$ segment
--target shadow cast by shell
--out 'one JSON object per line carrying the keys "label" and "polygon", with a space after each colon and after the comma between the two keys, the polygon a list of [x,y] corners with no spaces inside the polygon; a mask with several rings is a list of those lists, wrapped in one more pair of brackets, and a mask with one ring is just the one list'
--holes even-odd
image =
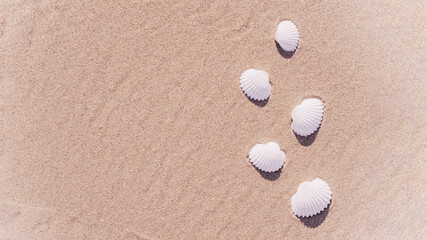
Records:
{"label": "shadow cast by shell", "polygon": [[297,140],[301,145],[306,147],[310,146],[314,142],[321,127],[321,124],[318,129],[312,134],[308,136],[304,137],[299,135],[294,132],[294,134]]}
{"label": "shadow cast by shell", "polygon": [[325,220],[328,214],[330,206],[331,206],[332,202],[332,199],[331,201],[327,207],[323,211],[316,215],[311,217],[298,217],[299,220],[307,227],[312,228],[316,228],[322,224]]}
{"label": "shadow cast by shell", "polygon": [[269,96],[267,99],[260,101],[259,101],[252,99],[247,95],[243,92],[243,89],[242,91],[244,95],[245,95],[247,99],[255,105],[259,107],[265,107],[267,104],[270,98]]}
{"label": "shadow cast by shell", "polygon": [[267,105],[268,102],[270,97],[269,96],[266,100],[260,101],[254,100],[248,97],[249,100],[254,104],[259,107],[263,107]]}
{"label": "shadow cast by shell", "polygon": [[273,172],[265,172],[259,169],[252,165],[263,178],[270,181],[274,181],[278,179],[281,175],[283,167],[278,170],[279,171]]}
{"label": "shadow cast by shell", "polygon": [[283,50],[280,45],[276,40],[275,42],[277,50],[281,56],[287,59],[291,58],[295,53],[297,49],[294,49],[296,50],[291,52]]}

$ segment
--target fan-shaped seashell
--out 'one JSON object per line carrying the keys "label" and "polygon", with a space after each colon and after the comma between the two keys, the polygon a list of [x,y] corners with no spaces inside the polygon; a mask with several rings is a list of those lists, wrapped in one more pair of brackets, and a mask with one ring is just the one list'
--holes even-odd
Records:
{"label": "fan-shaped seashell", "polygon": [[251,163],[257,168],[265,172],[274,172],[279,170],[284,164],[286,156],[284,152],[280,150],[279,145],[275,142],[270,142],[266,144],[257,144],[250,150],[249,157]]}
{"label": "fan-shaped seashell", "polygon": [[320,178],[317,178],[310,182],[304,182],[300,184],[296,193],[292,196],[291,200],[292,210],[296,216],[301,217],[310,217],[314,215],[318,214],[326,208],[329,204],[331,202],[332,194],[331,190],[328,184]]}
{"label": "fan-shaped seashell", "polygon": [[250,98],[254,100],[261,101],[265,100],[270,97],[271,87],[268,74],[265,71],[253,69],[248,69],[241,74],[240,79],[240,86],[245,94]]}
{"label": "fan-shaped seashell", "polygon": [[291,113],[292,120],[291,127],[296,134],[302,136],[308,136],[312,134],[319,128],[323,118],[323,102],[316,98],[309,98],[305,100],[299,105],[294,108]]}
{"label": "fan-shaped seashell", "polygon": [[283,50],[289,52],[294,52],[296,49],[298,45],[299,39],[299,33],[297,28],[295,24],[290,21],[282,21],[278,26],[276,31],[275,34],[275,39]]}

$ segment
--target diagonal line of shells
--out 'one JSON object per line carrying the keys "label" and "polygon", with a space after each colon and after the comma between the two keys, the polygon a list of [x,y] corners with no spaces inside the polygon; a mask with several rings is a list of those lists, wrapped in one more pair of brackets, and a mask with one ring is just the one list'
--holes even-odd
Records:
{"label": "diagonal line of shells", "polygon": [[[320,213],[330,204],[332,196],[331,190],[328,184],[319,177],[310,182],[304,182],[300,184],[297,191],[291,198],[292,212],[299,217],[310,217]],[[319,128],[323,118],[324,109],[322,100],[315,98],[306,98],[299,105],[294,107],[291,113],[292,122],[291,127],[295,134],[305,137],[312,135]],[[278,171],[283,167],[286,157],[285,153],[281,151],[279,145],[275,142],[269,142],[265,144],[257,144],[250,150],[249,155],[250,162],[258,169],[265,172],[274,172]],[[240,86],[246,96],[251,99],[257,101],[262,101],[266,100],[270,97],[271,87],[268,74],[264,71],[251,68],[243,72],[240,77]],[[278,26],[275,35],[275,40],[285,52],[294,52],[297,48],[299,40],[299,33],[295,24],[290,21],[282,21]]]}

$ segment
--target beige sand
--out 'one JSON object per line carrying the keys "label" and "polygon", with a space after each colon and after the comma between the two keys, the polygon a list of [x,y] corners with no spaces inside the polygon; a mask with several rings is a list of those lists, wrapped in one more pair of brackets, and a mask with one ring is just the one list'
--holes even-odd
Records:
{"label": "beige sand", "polygon": [[[0,239],[339,239],[421,239],[426,233],[427,136],[426,11],[422,1],[195,1],[191,0],[179,1],[21,1],[5,0],[0,3],[0,116],[1,120],[0,189]],[[320,177],[329,183],[334,192],[331,207],[314,222],[302,222],[291,213],[290,200],[300,182]],[[299,144],[290,127],[290,110],[306,96],[321,96],[325,103],[325,118],[316,139],[309,147]],[[281,175],[273,181],[264,178],[248,163],[247,154],[254,143],[276,141],[286,151],[287,160]],[[240,73],[250,67],[264,69],[269,73],[272,84],[272,95],[266,107],[255,106],[241,93],[238,81]],[[274,40],[275,27],[282,19],[291,19],[299,28],[301,36],[299,48],[292,58],[285,59],[278,53]]]}

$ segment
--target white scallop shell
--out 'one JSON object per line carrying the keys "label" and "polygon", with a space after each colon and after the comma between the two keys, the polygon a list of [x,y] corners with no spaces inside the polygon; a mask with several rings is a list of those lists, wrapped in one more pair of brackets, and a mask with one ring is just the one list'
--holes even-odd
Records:
{"label": "white scallop shell", "polygon": [[279,44],[280,46],[284,51],[291,52],[295,51],[298,45],[299,39],[299,33],[297,28],[295,24],[290,21],[282,21],[278,26],[276,31],[275,34],[275,39]]}
{"label": "white scallop shell", "polygon": [[320,178],[317,178],[310,182],[304,182],[300,184],[296,193],[292,196],[291,200],[292,210],[296,216],[301,217],[310,217],[314,215],[318,214],[326,208],[329,204],[331,202],[332,194],[331,190],[328,184]]}
{"label": "white scallop shell", "polygon": [[274,172],[279,170],[284,164],[286,156],[284,152],[280,150],[279,145],[275,142],[270,142],[266,144],[257,144],[251,149],[249,154],[250,162],[257,168],[265,172]]}
{"label": "white scallop shell", "polygon": [[323,102],[316,98],[309,98],[305,100],[299,105],[294,108],[291,113],[292,120],[291,127],[296,134],[302,136],[308,136],[314,133],[319,127],[322,121],[323,117]]}
{"label": "white scallop shell", "polygon": [[254,100],[260,101],[265,100],[270,96],[271,88],[268,75],[265,71],[253,69],[252,68],[243,72],[240,77],[240,86],[245,94],[250,98]]}

